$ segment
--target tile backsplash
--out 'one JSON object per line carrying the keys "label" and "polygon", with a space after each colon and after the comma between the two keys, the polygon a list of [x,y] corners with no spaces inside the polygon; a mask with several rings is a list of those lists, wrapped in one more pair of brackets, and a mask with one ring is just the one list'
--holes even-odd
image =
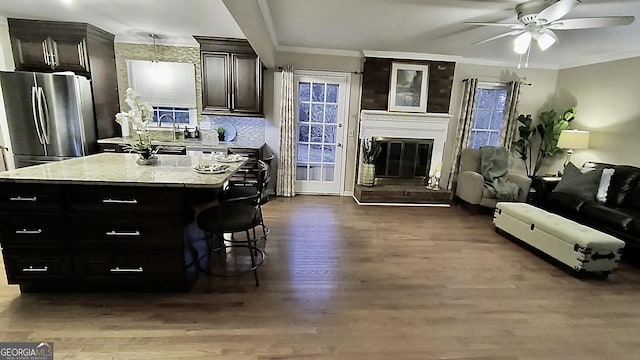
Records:
{"label": "tile backsplash", "polygon": [[265,128],[265,119],[258,117],[242,117],[224,116],[202,115],[199,121],[202,130],[203,136],[209,136],[209,132],[216,135],[215,130],[219,124],[226,123],[233,125],[236,128],[237,134],[235,141],[248,142],[264,142],[265,138],[264,134]]}

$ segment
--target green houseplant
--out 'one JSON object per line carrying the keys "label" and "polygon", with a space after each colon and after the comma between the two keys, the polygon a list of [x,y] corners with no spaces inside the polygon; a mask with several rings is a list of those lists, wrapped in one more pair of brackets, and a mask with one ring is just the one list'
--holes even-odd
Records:
{"label": "green houseplant", "polygon": [[517,121],[521,124],[518,128],[519,139],[513,143],[515,151],[523,161],[525,166],[525,170],[528,176],[533,176],[540,170],[546,158],[554,156],[563,151],[557,145],[560,134],[564,130],[569,129],[570,124],[575,118],[575,108],[569,108],[559,115],[553,110],[545,111],[541,113],[538,123],[534,124],[531,115],[519,115]]}
{"label": "green houseplant", "polygon": [[225,137],[225,131],[226,131],[224,127],[219,127],[216,129],[218,136],[218,140],[220,141],[224,141]]}

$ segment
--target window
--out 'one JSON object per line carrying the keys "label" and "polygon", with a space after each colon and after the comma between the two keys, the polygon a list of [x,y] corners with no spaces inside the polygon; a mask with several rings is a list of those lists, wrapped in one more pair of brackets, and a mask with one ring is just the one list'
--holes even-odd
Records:
{"label": "window", "polygon": [[508,92],[507,84],[499,84],[495,85],[479,83],[477,89],[475,100],[475,105],[470,138],[469,148],[477,149],[483,146],[499,146],[499,140],[500,130],[502,126]]}
{"label": "window", "polygon": [[[158,120],[161,116],[165,115],[169,115],[175,119],[176,125],[182,126],[180,125],[188,125],[193,126],[197,125],[196,121],[196,110],[194,109],[173,107],[168,107],[152,106],[154,110],[154,114],[152,122],[153,125],[157,126]],[[163,122],[162,126],[165,127],[170,128],[170,126],[164,124],[171,124],[171,120],[167,118],[163,118]]]}
{"label": "window", "polygon": [[[145,102],[149,103],[154,108],[154,117],[151,126],[157,126],[159,117],[166,114],[172,116],[180,127],[188,126],[192,128],[198,125],[196,107],[195,76],[194,64],[188,63],[162,62],[138,60],[126,60],[127,67],[128,83],[130,87],[139,92]],[[171,130],[171,120],[165,117],[162,121],[163,129]]]}

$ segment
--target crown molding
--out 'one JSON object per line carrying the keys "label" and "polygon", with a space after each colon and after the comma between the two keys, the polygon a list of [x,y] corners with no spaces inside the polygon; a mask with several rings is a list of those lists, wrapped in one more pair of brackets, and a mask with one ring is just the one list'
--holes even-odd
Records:
{"label": "crown molding", "polygon": [[266,0],[257,0],[258,5],[263,19],[268,32],[269,37],[274,47],[278,47],[278,41],[272,17]]}
{"label": "crown molding", "polygon": [[[517,68],[517,62],[514,58],[514,61],[507,61],[486,59],[476,58],[462,58],[458,63],[472,65],[491,66],[502,67]],[[526,68],[521,69],[532,69],[555,70],[559,70],[560,66],[556,64],[528,63],[530,64]]]}
{"label": "crown molding", "polygon": [[560,65],[560,69],[566,69],[609,62],[631,58],[640,57],[640,49],[631,50],[612,54],[607,54],[600,56],[596,56],[594,57],[577,59],[574,61],[563,63]]}
{"label": "crown molding", "polygon": [[424,53],[400,52],[382,51],[366,50],[361,51],[365,57],[389,58],[396,59],[418,60],[439,61],[455,62],[459,62],[462,57],[458,56],[450,55],[434,54]]}
{"label": "crown molding", "polygon": [[298,47],[292,46],[276,46],[276,51],[281,52],[297,53],[306,54],[324,55],[331,56],[356,57],[362,57],[362,53],[358,51],[348,50],[332,49],[316,48]]}

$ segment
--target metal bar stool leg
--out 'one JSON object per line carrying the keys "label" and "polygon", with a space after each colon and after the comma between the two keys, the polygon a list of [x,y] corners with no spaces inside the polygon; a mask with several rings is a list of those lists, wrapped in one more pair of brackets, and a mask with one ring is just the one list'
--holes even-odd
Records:
{"label": "metal bar stool leg", "polygon": [[256,261],[254,251],[258,252],[257,251],[257,245],[255,236],[253,239],[250,236],[249,230],[245,230],[250,255],[252,268],[253,270],[256,286],[259,286],[259,281],[257,269],[256,265]]}

